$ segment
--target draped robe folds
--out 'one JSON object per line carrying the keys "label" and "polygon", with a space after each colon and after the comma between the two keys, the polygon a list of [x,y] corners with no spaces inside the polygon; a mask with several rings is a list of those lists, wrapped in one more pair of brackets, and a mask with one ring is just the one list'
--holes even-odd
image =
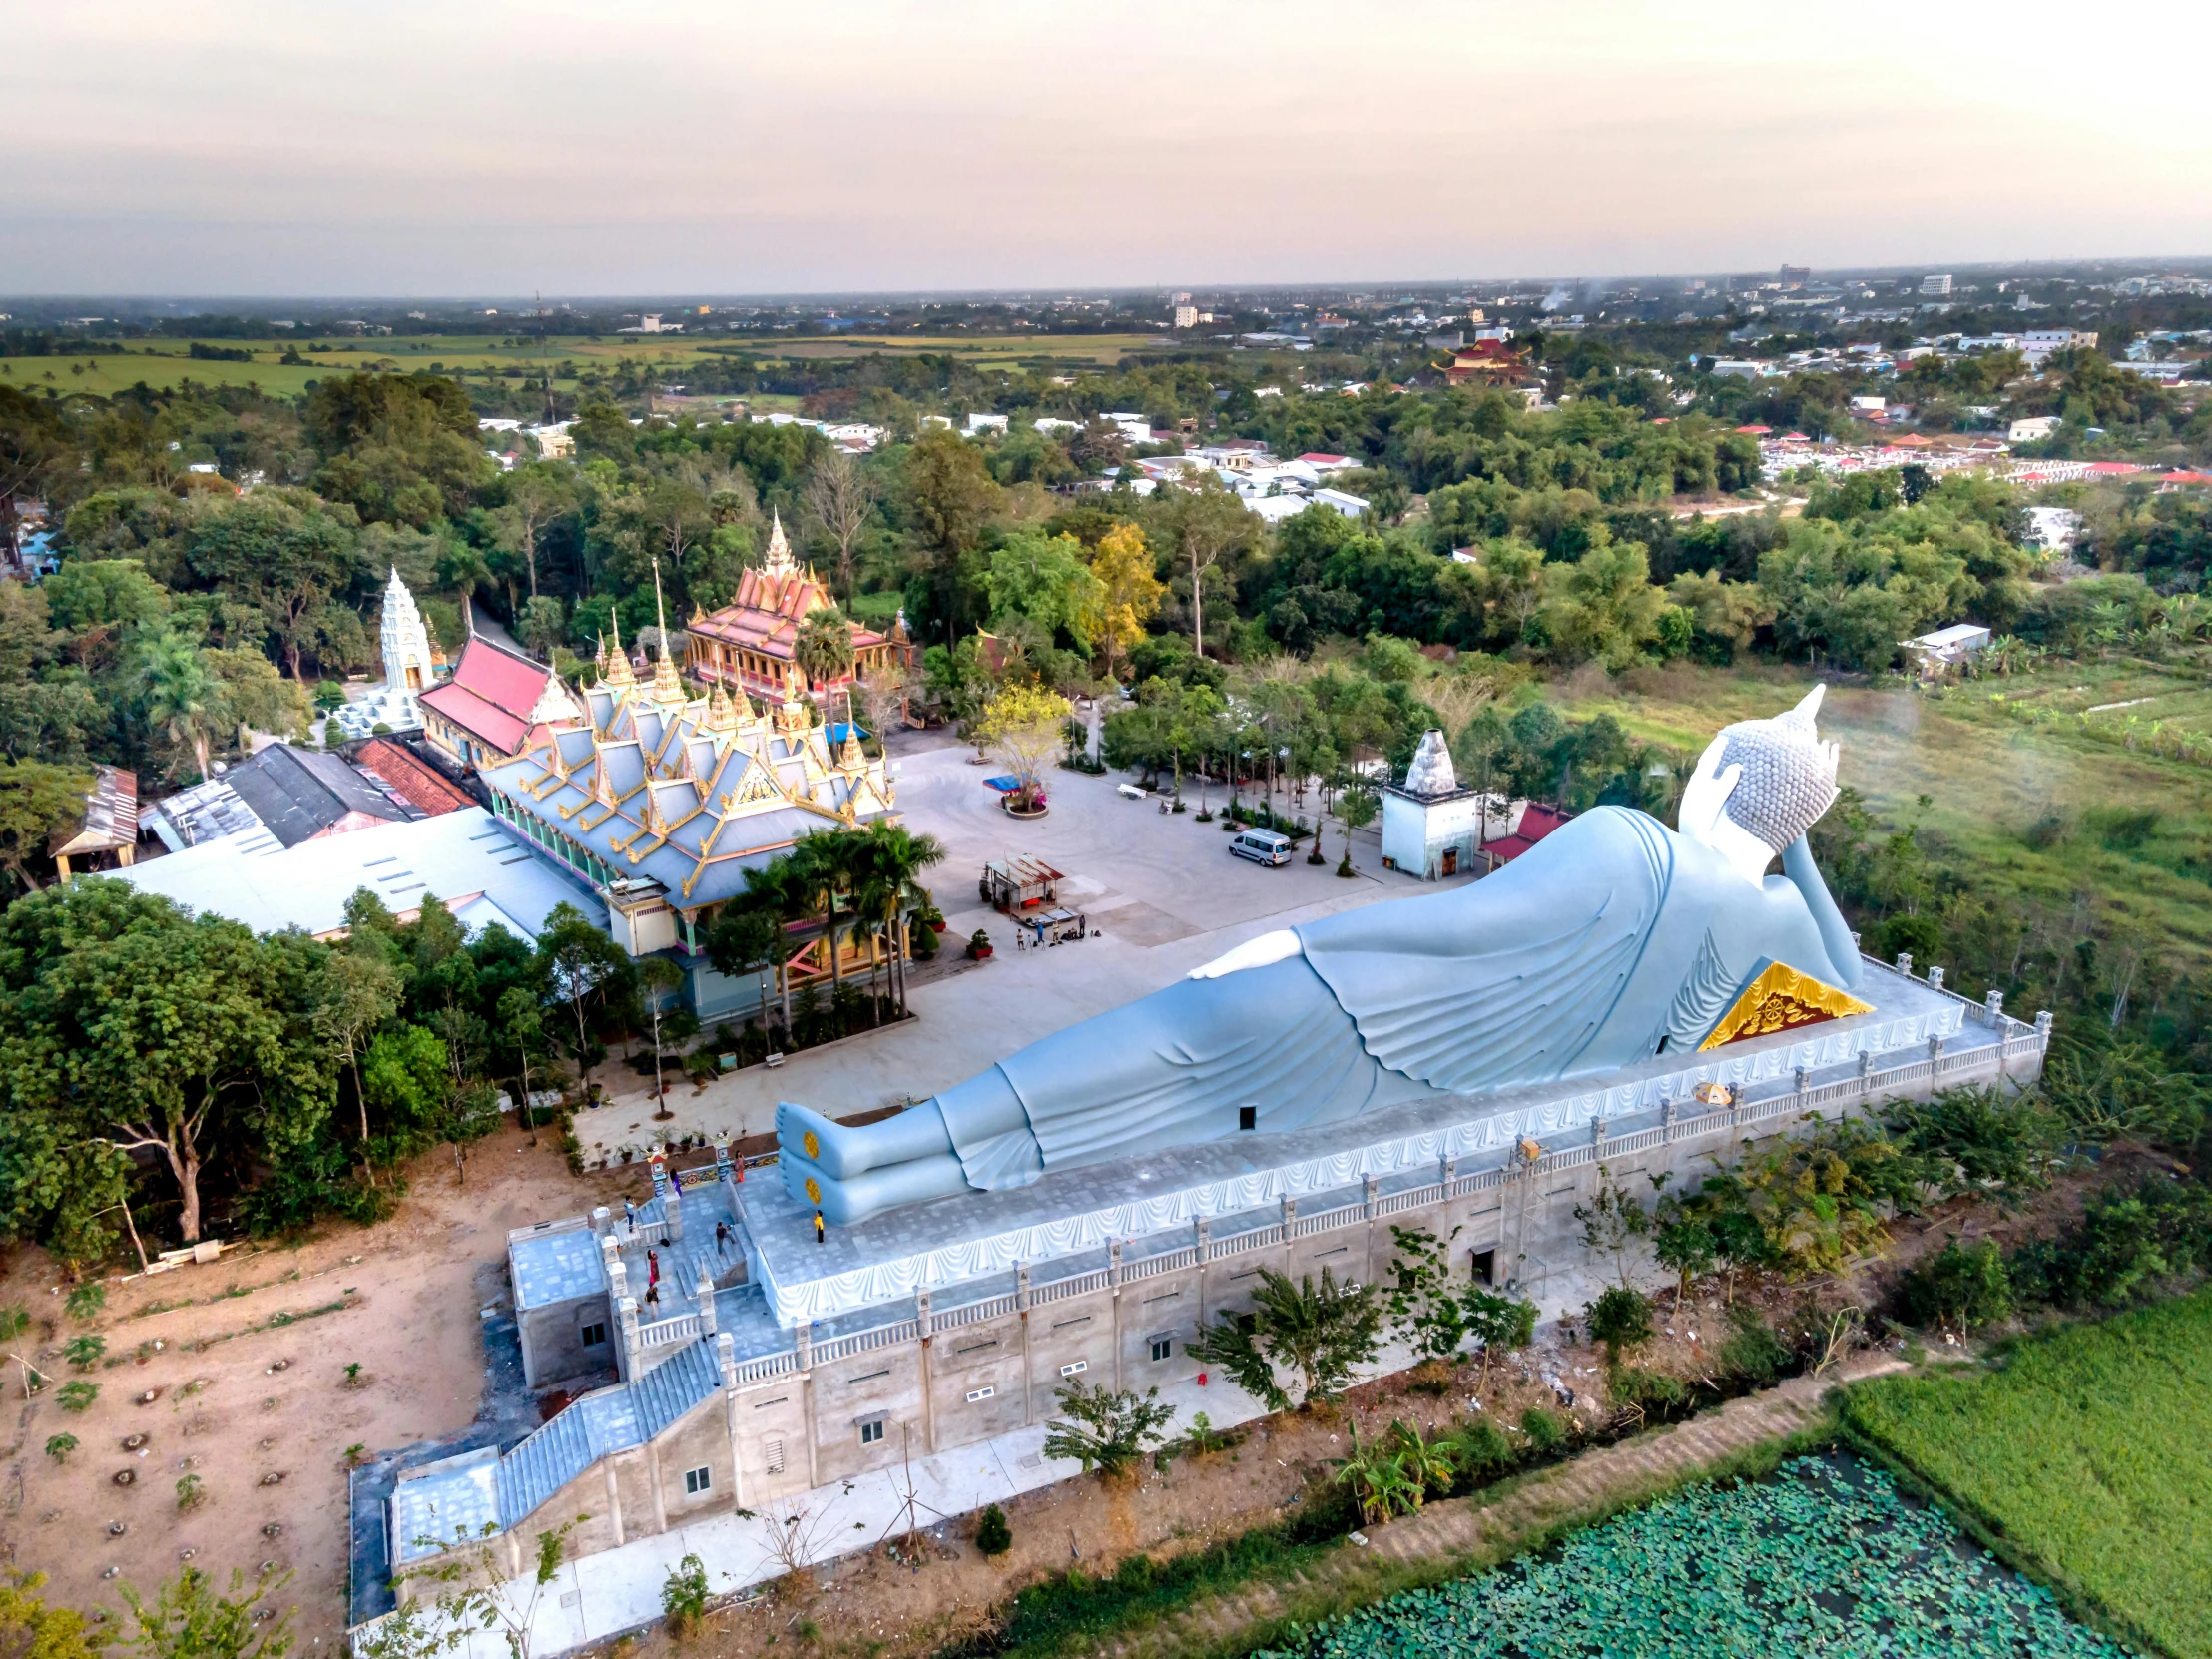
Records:
{"label": "draped robe folds", "polygon": [[[802,1121],[828,1143],[805,1167],[829,1178],[860,1176],[849,1210],[873,1211],[858,1188],[892,1194],[1020,1187],[1048,1172],[1237,1133],[1240,1107],[1253,1107],[1259,1133],[1283,1133],[1428,1098],[1588,1076],[1696,1044],[1742,986],[1770,959],[1836,984],[1856,983],[1856,963],[1833,964],[1805,892],[1785,876],[1750,884],[1715,850],[1629,809],[1602,808],[1575,819],[1503,870],[1459,890],[1375,904],[1297,926],[1301,955],[1209,979],[1190,979],[1049,1036],[862,1137],[795,1107],[779,1129],[788,1143]],[[881,1185],[886,1159],[914,1160],[897,1186]]]}

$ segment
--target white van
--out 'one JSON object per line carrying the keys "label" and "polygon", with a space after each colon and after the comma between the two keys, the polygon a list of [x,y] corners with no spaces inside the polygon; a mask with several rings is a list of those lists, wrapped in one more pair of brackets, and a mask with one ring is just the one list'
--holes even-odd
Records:
{"label": "white van", "polygon": [[1285,835],[1267,829],[1250,829],[1233,837],[1228,847],[1232,853],[1269,866],[1280,866],[1288,863],[1292,854],[1292,843]]}

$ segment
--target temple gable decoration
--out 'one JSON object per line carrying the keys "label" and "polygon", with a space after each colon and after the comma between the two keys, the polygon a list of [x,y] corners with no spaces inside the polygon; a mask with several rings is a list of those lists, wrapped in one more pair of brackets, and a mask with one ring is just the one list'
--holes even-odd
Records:
{"label": "temple gable decoration", "polygon": [[1736,1042],[1873,1011],[1869,1004],[1781,962],[1770,960],[1748,983],[1699,1046],[1700,1052],[1714,1050]]}

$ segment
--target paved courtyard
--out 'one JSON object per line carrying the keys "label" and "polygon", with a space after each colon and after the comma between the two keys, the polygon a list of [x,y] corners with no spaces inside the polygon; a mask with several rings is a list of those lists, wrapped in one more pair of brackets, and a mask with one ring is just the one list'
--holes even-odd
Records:
{"label": "paved courtyard", "polygon": [[[1154,800],[1130,801],[1116,792],[1128,775],[1051,774],[1049,816],[1029,823],[1009,819],[982,781],[997,768],[971,764],[973,749],[928,735],[893,750],[899,806],[910,829],[938,836],[949,855],[926,879],[948,921],[944,948],[952,956],[979,926],[998,950],[992,961],[912,989],[913,1022],[794,1056],[781,1068],[751,1067],[697,1090],[681,1081],[668,1097],[672,1121],[652,1121],[650,1085],[618,1073],[631,1092],[576,1117],[576,1131],[589,1159],[647,1146],[664,1133],[769,1134],[778,1100],[796,1101],[836,1117],[928,1097],[1046,1034],[1162,987],[1252,936],[1330,912],[1460,883],[1425,883],[1382,868],[1376,828],[1353,837],[1354,880],[1336,876],[1344,832],[1333,823],[1324,837],[1328,863],[1264,867],[1230,854],[1220,823],[1196,823],[1198,790],[1186,787],[1187,814],[1161,814]],[[1063,872],[1062,904],[1086,912],[1100,937],[1042,950],[1014,950],[1014,928],[977,898],[977,878],[984,861],[1026,853]]]}

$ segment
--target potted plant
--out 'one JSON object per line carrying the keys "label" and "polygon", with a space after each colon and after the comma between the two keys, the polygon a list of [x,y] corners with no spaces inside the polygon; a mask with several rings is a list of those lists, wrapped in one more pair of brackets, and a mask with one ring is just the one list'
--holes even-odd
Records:
{"label": "potted plant", "polygon": [[969,938],[966,952],[969,958],[979,960],[991,958],[993,951],[993,945],[986,931],[978,928]]}

